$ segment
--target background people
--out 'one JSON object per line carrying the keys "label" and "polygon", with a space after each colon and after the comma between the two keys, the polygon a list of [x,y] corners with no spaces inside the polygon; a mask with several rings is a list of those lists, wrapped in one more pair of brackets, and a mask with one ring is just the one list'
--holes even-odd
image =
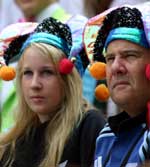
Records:
{"label": "background people", "polygon": [[91,17],[96,16],[96,15],[101,13],[109,8],[111,3],[112,3],[113,0],[104,0],[106,1],[102,0],[100,1],[94,0],[83,0],[83,6],[84,6],[83,10],[85,15],[90,18]]}
{"label": "background people", "polygon": [[44,1],[36,0],[25,1],[21,0],[15,0],[16,3],[19,8],[23,14],[24,16],[24,20],[21,21],[33,21],[40,22],[44,19],[48,17],[52,17],[61,21],[65,21],[69,19],[70,18],[70,14],[65,11],[61,6],[58,0],[42,0]]}

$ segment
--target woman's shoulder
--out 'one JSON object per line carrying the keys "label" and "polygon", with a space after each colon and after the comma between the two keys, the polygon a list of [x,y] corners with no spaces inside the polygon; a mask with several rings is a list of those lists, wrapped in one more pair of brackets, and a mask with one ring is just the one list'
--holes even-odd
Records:
{"label": "woman's shoulder", "polygon": [[83,118],[81,122],[81,123],[85,123],[91,125],[89,126],[94,125],[100,126],[100,127],[105,125],[106,121],[104,115],[101,113],[102,112],[95,109],[91,109],[87,111],[86,111],[83,116]]}
{"label": "woman's shoulder", "polygon": [[93,110],[89,110],[84,113],[83,112],[83,116],[78,125],[75,129],[74,134],[76,134],[76,136],[91,136],[91,138],[95,138],[99,133],[104,126],[106,122],[104,117],[101,112],[100,114],[99,111],[95,110],[91,109]]}
{"label": "woman's shoulder", "polygon": [[99,133],[104,126],[105,122],[105,120],[101,113],[98,112],[100,111],[90,110],[89,110],[84,113],[82,118],[73,131],[72,135],[71,135],[69,140],[65,147],[61,162],[63,162],[67,159],[69,163],[74,162],[81,164],[79,165],[85,167],[86,167],[91,165],[93,161],[95,147],[96,139],[99,134]]}

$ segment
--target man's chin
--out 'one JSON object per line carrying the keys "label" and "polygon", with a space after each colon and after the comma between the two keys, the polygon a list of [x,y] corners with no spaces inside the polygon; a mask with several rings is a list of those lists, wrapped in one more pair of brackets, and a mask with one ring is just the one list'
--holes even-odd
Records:
{"label": "man's chin", "polygon": [[125,97],[122,95],[116,95],[118,96],[113,96],[112,99],[114,102],[116,104],[121,107],[122,106],[124,106],[124,104],[127,104],[127,100],[130,98]]}

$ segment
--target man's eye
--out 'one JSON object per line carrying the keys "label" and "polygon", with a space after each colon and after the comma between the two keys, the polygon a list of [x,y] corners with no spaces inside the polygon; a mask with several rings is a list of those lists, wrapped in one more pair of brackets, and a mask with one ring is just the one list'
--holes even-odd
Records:
{"label": "man's eye", "polygon": [[114,57],[106,57],[106,62],[112,62],[114,59]]}
{"label": "man's eye", "polygon": [[126,57],[136,57],[136,55],[132,54],[127,54]]}
{"label": "man's eye", "polygon": [[137,58],[138,56],[134,54],[128,54],[125,56],[127,60],[133,60]]}

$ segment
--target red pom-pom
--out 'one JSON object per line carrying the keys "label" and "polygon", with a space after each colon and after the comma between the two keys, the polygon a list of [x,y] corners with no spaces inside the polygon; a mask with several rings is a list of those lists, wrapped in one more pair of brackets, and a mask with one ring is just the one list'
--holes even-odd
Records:
{"label": "red pom-pom", "polygon": [[150,128],[150,100],[147,104],[147,118],[146,116],[147,120],[147,125],[149,130]]}
{"label": "red pom-pom", "polygon": [[146,77],[149,81],[150,79],[150,64],[147,64],[146,66],[145,75],[146,73]]}
{"label": "red pom-pom", "polygon": [[60,61],[59,66],[59,70],[61,74],[67,74],[71,73],[74,66],[73,61],[72,63],[69,59],[65,58],[64,58]]}

